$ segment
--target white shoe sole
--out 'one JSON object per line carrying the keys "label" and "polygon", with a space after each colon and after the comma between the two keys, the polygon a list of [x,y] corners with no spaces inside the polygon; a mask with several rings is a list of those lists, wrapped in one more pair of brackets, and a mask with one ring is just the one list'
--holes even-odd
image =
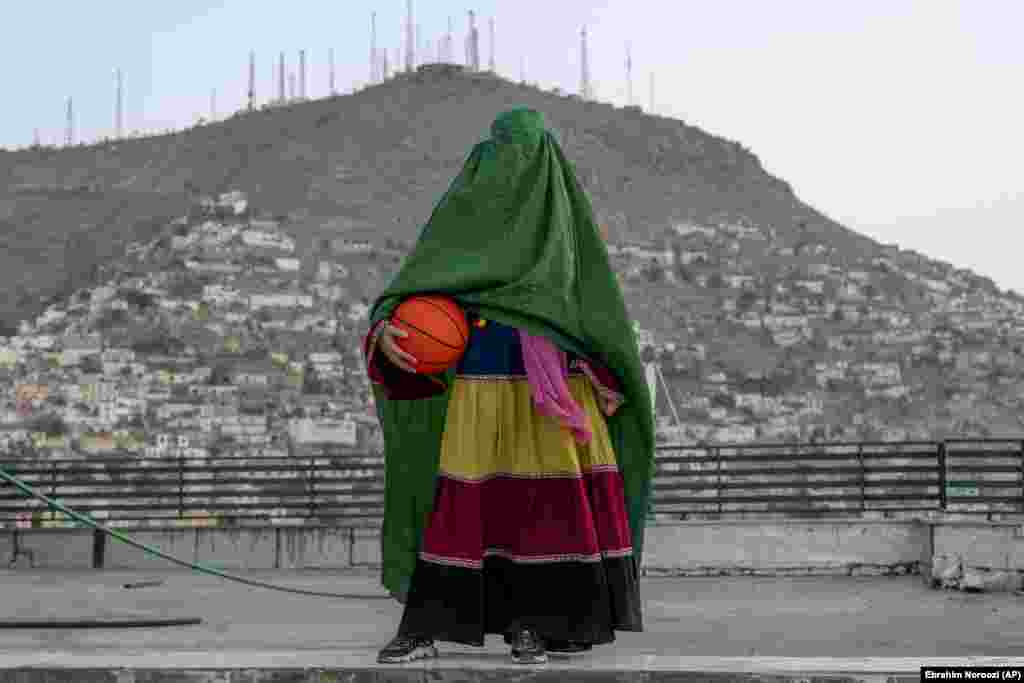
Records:
{"label": "white shoe sole", "polygon": [[439,655],[435,645],[418,647],[406,655],[396,656],[378,656],[377,663],[407,663],[418,659],[427,658],[437,658]]}
{"label": "white shoe sole", "polygon": [[514,663],[521,664],[540,664],[547,663],[548,659],[546,654],[538,656],[530,655],[520,655],[512,654],[512,659]]}

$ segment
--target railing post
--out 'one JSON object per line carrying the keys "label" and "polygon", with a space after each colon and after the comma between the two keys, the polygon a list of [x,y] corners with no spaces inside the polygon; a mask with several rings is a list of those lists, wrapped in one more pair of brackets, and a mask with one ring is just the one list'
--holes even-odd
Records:
{"label": "railing post", "polygon": [[716,498],[719,517],[721,517],[722,511],[722,500],[721,477],[721,447],[718,446],[713,447],[716,458]]}
{"label": "railing post", "polygon": [[1024,440],[1018,441],[1018,467],[1020,478],[1020,483],[1022,487],[1022,493],[1018,501],[1018,512],[1024,512]]}
{"label": "railing post", "polygon": [[309,483],[308,516],[311,518],[315,517],[315,507],[316,509],[315,498],[315,453],[311,451],[310,460],[308,473]]}
{"label": "railing post", "polygon": [[[57,500],[57,478],[58,470],[56,461],[54,461],[51,473],[51,493],[50,497]],[[48,510],[53,527],[57,527],[57,523],[64,515],[55,509]],[[59,514],[61,518],[57,518]]]}
{"label": "railing post", "polygon": [[183,458],[181,451],[179,451],[177,459],[178,461],[179,487],[179,493],[178,516],[179,520],[183,519],[184,504],[183,500],[184,496]]}
{"label": "railing post", "polygon": [[940,510],[945,511],[947,507],[946,484],[946,442],[944,440],[938,443],[938,466],[939,484]]}
{"label": "railing post", "polygon": [[865,479],[865,470],[863,456],[863,443],[859,441],[857,449],[857,456],[859,468],[860,490],[860,504],[862,516],[866,511],[865,488],[866,488]]}

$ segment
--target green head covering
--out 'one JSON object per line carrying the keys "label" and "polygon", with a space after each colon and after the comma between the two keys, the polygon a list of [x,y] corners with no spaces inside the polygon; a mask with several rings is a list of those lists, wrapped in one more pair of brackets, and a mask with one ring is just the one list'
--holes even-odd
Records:
{"label": "green head covering", "polygon": [[[592,207],[555,138],[545,128],[543,114],[523,107],[502,113],[491,126],[491,138],[475,145],[463,168],[434,209],[415,246],[388,287],[374,303],[370,313],[370,326],[388,317],[402,300],[416,294],[444,294],[456,300],[465,310],[548,338],[561,348],[602,364],[618,378],[626,401],[606,422],[624,480],[634,553],[639,568],[655,447],[651,400],[633,328],[605,246],[594,222]],[[393,594],[404,595],[414,568],[425,519],[432,508],[445,415],[455,368],[440,375],[447,389],[434,397],[412,400],[388,400],[378,385],[372,386],[385,441],[385,518],[382,531],[383,583]]]}

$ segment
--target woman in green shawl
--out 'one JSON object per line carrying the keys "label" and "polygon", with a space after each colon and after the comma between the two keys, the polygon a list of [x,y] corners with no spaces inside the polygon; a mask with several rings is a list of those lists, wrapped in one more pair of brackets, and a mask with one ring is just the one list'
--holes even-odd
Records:
{"label": "woman in green shawl", "polygon": [[[581,652],[614,640],[614,631],[642,631],[638,576],[654,455],[654,421],[636,338],[589,201],[541,113],[525,108],[505,112],[492,123],[491,138],[476,145],[458,176],[436,206],[413,251],[372,308],[364,350],[385,442],[385,517],[382,530],[383,584],[406,607],[396,636],[380,653],[378,662],[402,662],[436,654],[435,640],[483,646],[486,634],[503,634],[517,663],[540,663],[548,652]],[[471,325],[468,347],[456,367],[435,375],[416,374],[415,360],[394,343],[404,332],[389,324],[391,313],[404,298],[439,293],[458,301]]]}

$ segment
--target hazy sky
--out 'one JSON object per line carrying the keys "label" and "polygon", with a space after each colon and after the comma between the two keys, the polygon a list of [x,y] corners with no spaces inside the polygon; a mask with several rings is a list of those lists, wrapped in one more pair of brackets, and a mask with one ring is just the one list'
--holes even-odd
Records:
{"label": "hazy sky", "polygon": [[[468,9],[476,10],[483,66],[490,55],[488,19],[495,18],[497,70],[518,81],[523,59],[527,80],[577,93],[580,83],[579,30],[588,26],[592,78],[597,99],[626,104],[625,45],[632,44],[634,103],[650,108],[650,73],[654,73],[654,110],[740,142],[757,154],[768,171],[790,182],[801,199],[855,230],[991,276],[1000,286],[1024,290],[1024,237],[1024,133],[1024,88],[1024,3],[1019,0],[744,0],[473,1],[414,0],[414,15],[434,56],[450,15],[455,29],[455,59],[463,62]],[[188,125],[210,112],[210,91],[216,87],[219,116],[244,106],[250,48],[256,50],[257,104],[271,95],[272,61],[284,49],[289,70],[297,65],[299,49],[306,49],[308,96],[328,94],[327,48],[334,48],[337,86],[343,93],[368,79],[370,11],[377,11],[378,42],[393,56],[404,35],[405,0],[255,2],[251,0],[79,1],[6,2],[0,56],[6,65],[4,91],[10,98],[0,117],[0,147],[30,145],[37,126],[44,144],[63,140],[66,97],[74,97],[77,139],[91,140],[111,132],[114,124],[114,68],[125,71],[125,129],[153,130]]]}

